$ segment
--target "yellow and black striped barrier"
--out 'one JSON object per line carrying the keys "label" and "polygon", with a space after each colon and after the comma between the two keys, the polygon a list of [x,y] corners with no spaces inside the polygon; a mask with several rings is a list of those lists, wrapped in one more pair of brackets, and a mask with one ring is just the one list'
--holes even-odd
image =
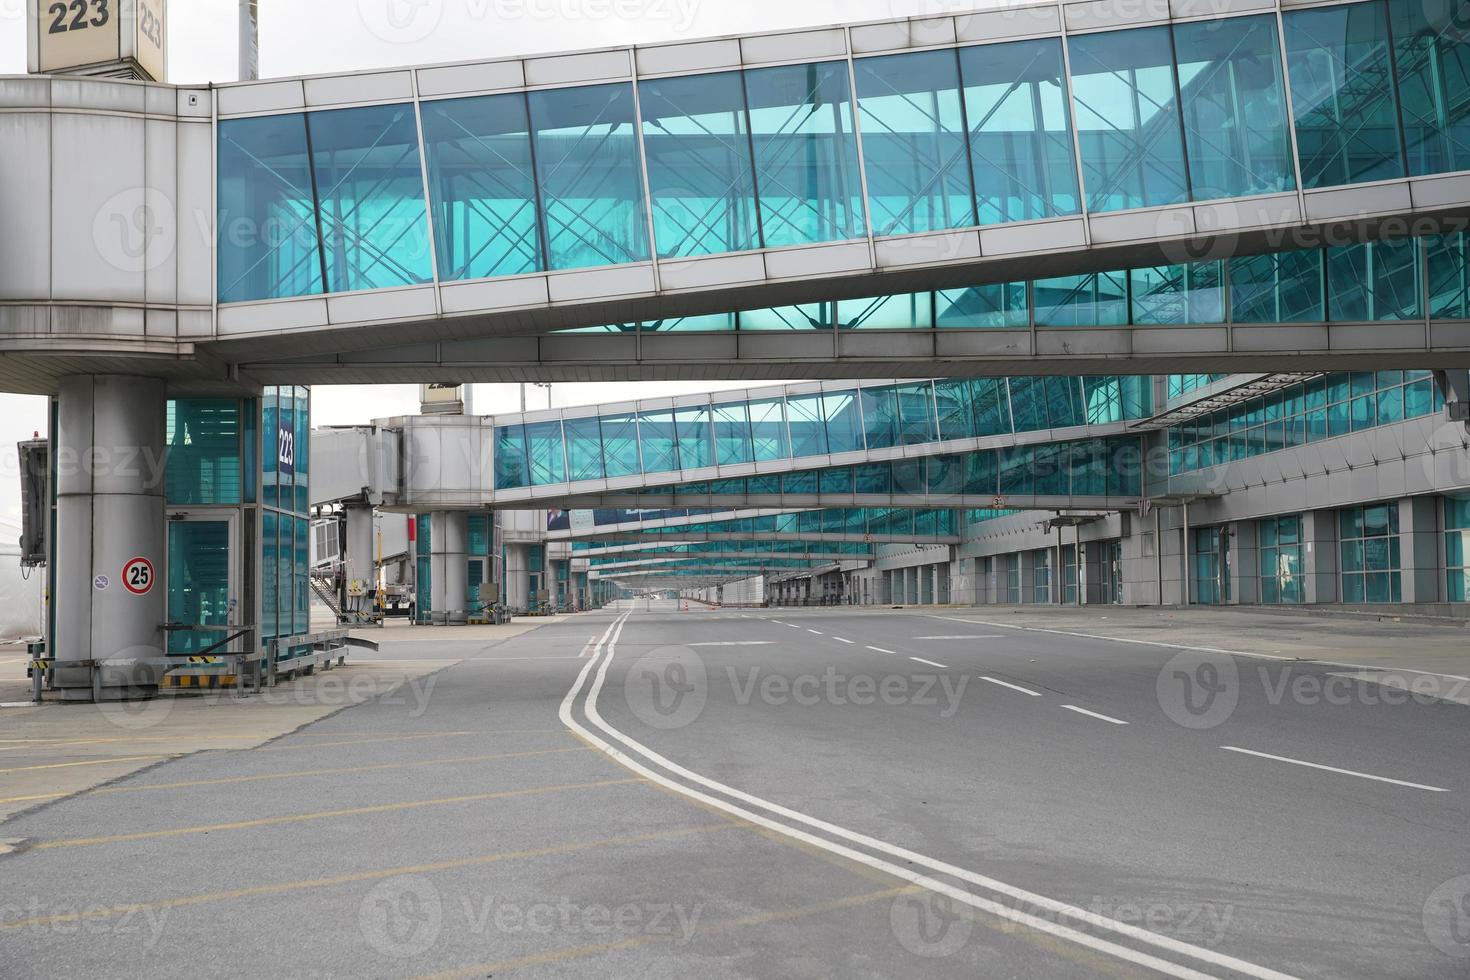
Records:
{"label": "yellow and black striped barrier", "polygon": [[222,658],[207,656],[187,656],[187,662],[191,665],[208,665],[219,664],[223,662]]}
{"label": "yellow and black striped barrier", "polygon": [[162,687],[167,688],[196,689],[218,689],[224,687],[235,686],[237,679],[235,675],[219,674],[200,675],[190,674],[167,674],[162,680]]}

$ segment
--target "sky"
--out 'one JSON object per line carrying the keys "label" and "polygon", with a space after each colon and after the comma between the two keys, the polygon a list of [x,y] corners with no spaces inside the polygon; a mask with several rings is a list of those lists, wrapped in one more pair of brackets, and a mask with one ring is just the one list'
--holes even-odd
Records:
{"label": "sky", "polygon": [[[260,0],[260,75],[270,77],[537,54],[625,44],[684,40],[778,29],[955,12],[992,5],[981,0],[527,0]],[[167,13],[168,81],[185,85],[238,78],[236,0],[170,0]],[[362,424],[372,419],[418,412],[417,386],[317,386],[313,391],[314,425]],[[8,446],[46,428],[46,398],[0,394],[0,517],[19,517],[17,464]],[[562,406],[730,388],[738,383],[557,384],[549,393],[553,406]],[[26,72],[26,8],[35,0],[0,0],[0,75]],[[486,414],[518,410],[520,395],[516,385],[476,385],[473,410]],[[532,387],[526,397],[530,408],[547,407],[548,391]]]}

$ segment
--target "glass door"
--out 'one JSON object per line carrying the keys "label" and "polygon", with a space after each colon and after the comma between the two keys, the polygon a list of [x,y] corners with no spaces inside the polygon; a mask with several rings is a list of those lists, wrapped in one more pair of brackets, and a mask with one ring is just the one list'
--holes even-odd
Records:
{"label": "glass door", "polygon": [[[168,529],[167,586],[168,622],[184,627],[168,631],[167,652],[171,655],[197,654],[224,640],[238,623],[238,516],[236,512],[216,513],[170,513]],[[217,652],[235,651],[239,642],[222,648]]]}

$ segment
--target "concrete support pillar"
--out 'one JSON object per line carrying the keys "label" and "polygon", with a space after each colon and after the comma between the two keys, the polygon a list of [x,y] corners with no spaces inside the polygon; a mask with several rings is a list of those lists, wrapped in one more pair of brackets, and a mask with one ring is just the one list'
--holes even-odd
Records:
{"label": "concrete support pillar", "polygon": [[[62,378],[58,392],[57,430],[54,435],[57,507],[55,554],[55,630],[49,649],[57,661],[56,683],[65,700],[91,700],[94,694],[90,669],[66,666],[77,661],[161,657],[165,652],[164,624],[167,605],[164,463],[166,407],[165,385],[161,380],[125,376],[87,375]],[[96,695],[105,701],[154,694],[160,670],[119,668],[102,670]]]}
{"label": "concrete support pillar", "polygon": [[525,614],[529,608],[529,544],[508,544],[505,546],[506,556],[505,565],[506,603],[513,614]]}
{"label": "concrete support pillar", "polygon": [[1230,535],[1228,548],[1231,600],[1232,604],[1255,604],[1260,603],[1258,543],[1258,523],[1252,520],[1235,522],[1229,526]]}
{"label": "concrete support pillar", "polygon": [[463,625],[467,620],[468,513],[460,511],[435,512],[430,515],[431,531],[431,563],[432,571],[431,622],[436,625]]}
{"label": "concrete support pillar", "polygon": [[1339,560],[1336,511],[1328,510],[1306,512],[1302,517],[1303,549],[1303,573],[1305,588],[1305,600],[1308,604],[1331,603],[1339,601]]}
{"label": "concrete support pillar", "polygon": [[1406,603],[1432,603],[1441,601],[1445,578],[1440,561],[1441,535],[1438,516],[1439,500],[1431,495],[1406,499],[1399,501],[1400,552],[1402,601]]}

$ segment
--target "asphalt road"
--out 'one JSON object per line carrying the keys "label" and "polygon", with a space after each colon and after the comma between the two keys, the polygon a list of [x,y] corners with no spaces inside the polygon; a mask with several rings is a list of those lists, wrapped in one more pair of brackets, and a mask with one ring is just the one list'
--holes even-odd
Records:
{"label": "asphalt road", "polygon": [[982,611],[689,611],[640,603],[560,622],[493,646],[442,638],[385,644],[383,658],[459,660],[387,697],[348,709],[253,751],[205,751],[22,814],[0,827],[19,846],[0,858],[0,977],[394,976],[901,977],[1249,976],[1463,978],[1470,972],[1470,686],[1439,675],[1414,675],[1415,694],[1339,665],[1280,661],[990,625]]}

